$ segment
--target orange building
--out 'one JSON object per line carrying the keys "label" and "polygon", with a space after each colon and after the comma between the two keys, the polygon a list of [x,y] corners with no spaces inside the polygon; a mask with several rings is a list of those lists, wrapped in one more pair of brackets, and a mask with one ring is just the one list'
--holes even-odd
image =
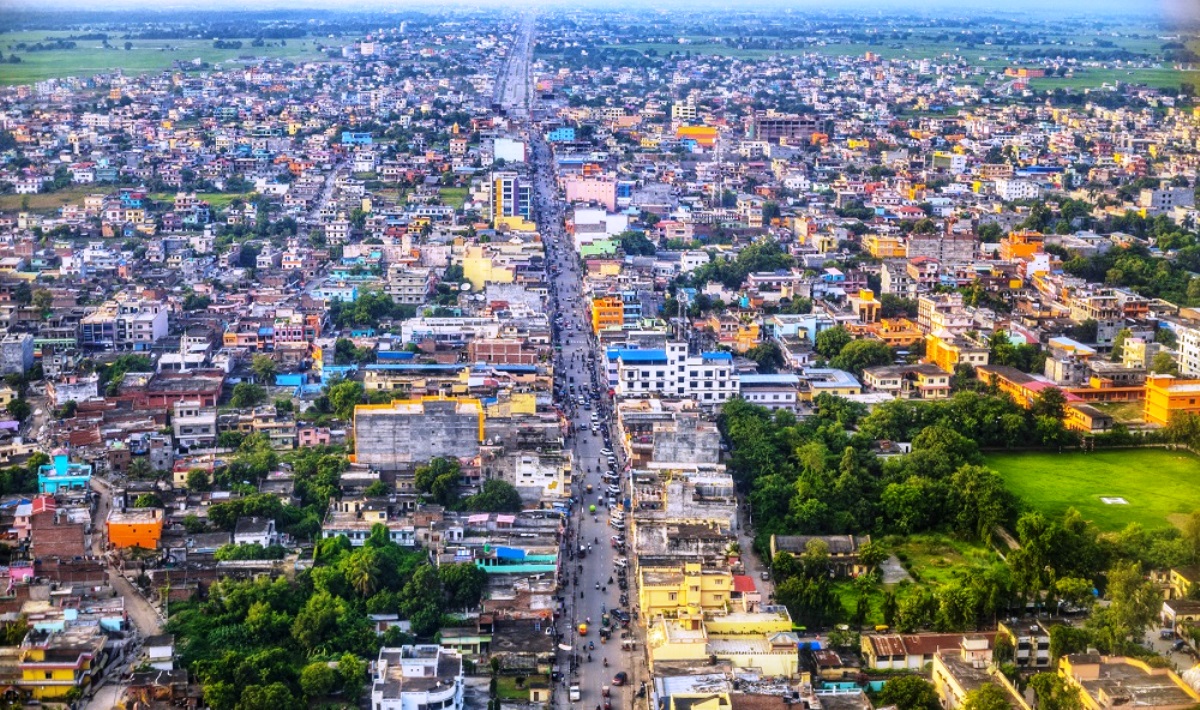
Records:
{"label": "orange building", "polygon": [[947,373],[953,374],[957,366],[961,364],[975,367],[988,364],[990,352],[987,347],[963,336],[956,336],[943,331],[936,334],[931,334],[926,337],[926,360],[937,366]]}
{"label": "orange building", "polygon": [[593,332],[597,334],[604,330],[611,329],[621,329],[624,325],[624,304],[621,296],[603,296],[592,299],[591,310]]}
{"label": "orange building", "polygon": [[1146,393],[1144,408],[1144,419],[1149,423],[1166,426],[1173,417],[1181,413],[1200,414],[1200,380],[1190,380],[1178,379],[1168,375],[1152,375],[1147,378],[1145,387]]}
{"label": "orange building", "polygon": [[1044,235],[1034,231],[1021,231],[1012,233],[1000,241],[999,255],[1002,260],[1030,259],[1035,254],[1043,251],[1044,241]]}
{"label": "orange building", "polygon": [[715,127],[705,126],[680,126],[676,132],[676,138],[680,140],[694,140],[700,147],[710,148],[714,146],[718,136],[718,131]]}
{"label": "orange building", "polygon": [[106,524],[109,543],[116,548],[131,548],[136,547],[153,550],[158,548],[163,529],[164,519],[164,510],[157,508],[133,508],[122,511],[115,509],[110,512]]}

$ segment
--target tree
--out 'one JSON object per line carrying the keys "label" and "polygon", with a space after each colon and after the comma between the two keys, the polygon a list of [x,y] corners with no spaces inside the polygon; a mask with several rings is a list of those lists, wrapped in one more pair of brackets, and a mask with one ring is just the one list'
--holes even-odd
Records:
{"label": "tree", "polygon": [[1011,710],[1008,694],[1003,688],[996,684],[988,683],[968,693],[963,706],[963,710]]}
{"label": "tree", "polygon": [[758,371],[763,374],[774,374],[787,363],[781,347],[774,340],[769,340],[758,345],[747,351],[746,356],[758,365]]}
{"label": "tree", "polygon": [[371,597],[377,590],[380,574],[380,563],[377,552],[372,548],[364,546],[353,553],[346,559],[343,569],[347,580],[363,599]]}
{"label": "tree", "polygon": [[163,501],[156,494],[148,493],[144,493],[137,496],[133,503],[133,508],[163,508]]}
{"label": "tree", "polygon": [[879,695],[879,706],[895,706],[901,710],[942,710],[937,693],[932,683],[917,675],[903,675],[889,680],[884,686]]}
{"label": "tree", "polygon": [[468,498],[464,504],[465,510],[485,512],[518,512],[522,510],[523,504],[519,493],[515,487],[505,481],[497,479],[491,479],[484,482],[482,489],[479,493]]}
{"label": "tree", "polygon": [[458,484],[461,477],[461,464],[455,459],[439,457],[431,460],[427,465],[417,467],[414,473],[414,485],[419,492],[431,495],[435,501],[442,505],[450,507],[458,500]]}
{"label": "tree", "polygon": [[1110,361],[1119,362],[1122,360],[1124,347],[1126,340],[1134,335],[1129,328],[1122,328],[1117,334],[1114,339]]}
{"label": "tree", "polygon": [[364,497],[380,497],[389,495],[390,491],[387,484],[380,480],[376,480],[369,485],[363,492]]}
{"label": "tree", "polygon": [[204,469],[190,469],[186,476],[186,485],[189,491],[195,492],[199,492],[208,490],[210,483],[209,475]]}
{"label": "tree", "polygon": [[49,314],[53,306],[53,294],[47,289],[42,288],[34,291],[31,298],[31,306],[41,313],[44,319]]}
{"label": "tree", "polygon": [[456,609],[471,609],[477,606],[481,600],[487,585],[487,573],[481,568],[474,564],[466,563],[462,564],[444,564],[437,569],[446,597],[447,606]]}
{"label": "tree", "polygon": [[1050,387],[1045,389],[1035,397],[1031,407],[1031,412],[1034,417],[1046,417],[1061,421],[1065,413],[1066,399],[1062,391],[1056,387]]}
{"label": "tree", "polygon": [[643,232],[633,231],[627,231],[622,233],[618,237],[622,251],[628,255],[654,255],[656,251],[656,246]]}
{"label": "tree", "polygon": [[310,699],[328,696],[338,681],[337,672],[325,661],[318,661],[305,666],[300,674],[300,686],[305,695]]}
{"label": "tree", "polygon": [[330,386],[328,393],[329,400],[336,416],[344,420],[350,420],[353,415],[355,406],[363,402],[365,391],[362,384],[355,381],[343,381]]}
{"label": "tree", "polygon": [[1160,351],[1154,357],[1151,362],[1150,369],[1153,374],[1164,374],[1176,376],[1180,373],[1178,364],[1175,360],[1169,353]]}
{"label": "tree", "polygon": [[17,421],[21,422],[28,418],[32,411],[31,405],[23,398],[14,398],[7,403],[6,408],[7,413]]}
{"label": "tree", "polygon": [[251,369],[259,381],[265,384],[274,384],[277,368],[276,363],[270,356],[259,354],[252,357]]}
{"label": "tree", "polygon": [[1083,706],[1079,696],[1079,691],[1077,687],[1067,684],[1059,673],[1041,672],[1032,676],[1029,680],[1029,686],[1034,692],[1039,710],[1082,710]]}
{"label": "tree", "polygon": [[267,396],[266,390],[262,386],[247,382],[241,382],[234,387],[232,396],[230,402],[233,407],[238,408],[247,408],[252,407],[266,400]]}
{"label": "tree", "polygon": [[842,326],[837,326],[820,332],[816,335],[815,349],[819,355],[828,359],[835,358],[852,339],[848,331]]}
{"label": "tree", "polygon": [[339,660],[337,666],[337,672],[341,682],[343,696],[351,702],[356,702],[361,694],[362,688],[365,681],[367,669],[366,663],[352,654],[346,653]]}
{"label": "tree", "polygon": [[851,372],[860,377],[864,369],[876,366],[889,364],[892,360],[892,353],[891,348],[881,341],[872,339],[860,339],[846,344],[830,363],[832,367]]}

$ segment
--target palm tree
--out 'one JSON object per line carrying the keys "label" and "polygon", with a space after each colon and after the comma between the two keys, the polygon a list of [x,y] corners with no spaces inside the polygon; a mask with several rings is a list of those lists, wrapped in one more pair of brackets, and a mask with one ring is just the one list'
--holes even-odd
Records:
{"label": "palm tree", "polygon": [[345,573],[347,580],[351,585],[364,599],[373,595],[377,588],[380,570],[375,550],[367,548],[362,548],[351,555],[346,562]]}

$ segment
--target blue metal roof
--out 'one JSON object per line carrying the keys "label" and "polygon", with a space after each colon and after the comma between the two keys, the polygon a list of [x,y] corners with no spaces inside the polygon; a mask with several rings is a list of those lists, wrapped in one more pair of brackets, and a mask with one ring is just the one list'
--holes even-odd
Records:
{"label": "blue metal roof", "polygon": [[657,349],[649,349],[645,350],[633,349],[624,349],[616,351],[616,356],[623,361],[629,363],[645,363],[666,362],[667,358],[665,350]]}
{"label": "blue metal roof", "polygon": [[732,354],[727,352],[708,352],[704,353],[701,353],[701,358],[705,360],[709,360],[732,361]]}

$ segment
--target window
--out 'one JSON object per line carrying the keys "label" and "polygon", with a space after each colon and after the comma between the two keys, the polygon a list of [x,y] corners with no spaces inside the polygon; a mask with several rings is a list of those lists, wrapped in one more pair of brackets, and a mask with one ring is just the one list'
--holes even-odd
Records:
{"label": "window", "polygon": [[677,601],[678,596],[676,592],[671,592],[669,593],[668,594],[668,600],[671,601]]}

